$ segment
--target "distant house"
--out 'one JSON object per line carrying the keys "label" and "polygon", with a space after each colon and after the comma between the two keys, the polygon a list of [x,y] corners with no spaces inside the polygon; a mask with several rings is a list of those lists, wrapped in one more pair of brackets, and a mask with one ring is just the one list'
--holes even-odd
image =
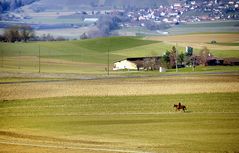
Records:
{"label": "distant house", "polygon": [[84,22],[94,23],[98,21],[98,18],[86,18],[85,17]]}
{"label": "distant house", "polygon": [[138,71],[143,69],[150,70],[159,70],[160,68],[160,61],[161,57],[159,56],[155,56],[151,57],[136,57],[124,59],[116,62],[114,64],[113,70],[125,70],[123,69],[132,70],[138,70]]}

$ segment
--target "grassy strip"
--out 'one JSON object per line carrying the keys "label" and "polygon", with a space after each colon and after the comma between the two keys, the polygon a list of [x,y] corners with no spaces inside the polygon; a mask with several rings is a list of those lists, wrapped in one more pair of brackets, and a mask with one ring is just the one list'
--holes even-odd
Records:
{"label": "grassy strip", "polygon": [[[18,100],[1,102],[2,115],[13,115],[16,113],[20,115],[34,115],[49,113],[53,115],[56,114],[61,113],[65,114],[70,113],[89,114],[106,113],[146,113],[169,112],[174,112],[173,104],[177,103],[180,101],[188,106],[188,112],[237,112],[237,103],[239,99],[238,93],[210,93],[205,94],[183,94],[171,95],[149,96],[106,96],[76,97],[54,98],[41,99],[25,100]],[[13,110],[9,112],[8,110]]]}
{"label": "grassy strip", "polygon": [[239,46],[239,43],[216,43],[216,45],[230,46]]}

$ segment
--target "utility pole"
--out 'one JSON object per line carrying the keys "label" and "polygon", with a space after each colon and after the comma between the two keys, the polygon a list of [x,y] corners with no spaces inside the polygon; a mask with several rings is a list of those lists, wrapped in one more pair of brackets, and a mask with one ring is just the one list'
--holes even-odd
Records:
{"label": "utility pole", "polygon": [[4,65],[3,67],[4,63],[4,52],[2,48],[1,51],[1,58],[2,56],[1,61],[1,66],[3,69]]}
{"label": "utility pole", "polygon": [[41,73],[41,64],[40,57],[41,59],[40,54],[40,44],[39,46],[39,51],[38,49],[39,53],[39,57],[38,55],[39,59],[39,73]]}
{"label": "utility pole", "polygon": [[192,65],[193,69],[193,73],[195,70],[195,57],[193,57],[193,63]]}
{"label": "utility pole", "polygon": [[109,75],[109,66],[110,68],[109,64],[110,66],[109,55],[109,47],[108,50],[108,77]]}
{"label": "utility pole", "polygon": [[18,69],[22,68],[21,67],[20,65],[21,63],[21,51],[19,49],[19,57],[18,61],[19,59]]}
{"label": "utility pole", "polygon": [[109,40],[108,51],[108,61],[107,64],[108,62],[107,66],[108,64],[107,72],[108,77],[110,74],[109,70],[110,68],[110,53],[109,55],[111,43],[111,41],[109,36]]}
{"label": "utility pole", "polygon": [[177,57],[178,57],[177,53],[178,55],[177,46],[177,42],[176,44],[176,63],[175,61],[176,65],[176,72],[178,72]]}

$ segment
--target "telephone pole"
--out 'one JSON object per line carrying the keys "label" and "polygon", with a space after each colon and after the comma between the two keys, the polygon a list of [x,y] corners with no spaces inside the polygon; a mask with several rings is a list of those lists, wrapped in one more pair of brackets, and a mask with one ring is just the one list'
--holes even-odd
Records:
{"label": "telephone pole", "polygon": [[21,51],[19,49],[19,57],[18,61],[19,59],[18,63],[19,61],[18,65],[18,69],[21,69]]}
{"label": "telephone pole", "polygon": [[177,46],[177,42],[176,44],[176,63],[175,61],[176,65],[176,72],[178,72],[177,57],[178,57],[177,53],[178,55]]}
{"label": "telephone pole", "polygon": [[40,51],[40,46],[39,44],[39,49],[38,50],[39,54],[38,58],[39,56],[39,73],[41,73],[41,62],[40,57],[41,59],[40,54],[41,56]]}
{"label": "telephone pole", "polygon": [[2,48],[1,51],[1,58],[2,56],[1,61],[1,66],[3,69],[4,65],[3,67],[4,63],[4,52]]}
{"label": "telephone pole", "polygon": [[110,66],[109,65],[110,65],[109,56],[109,47],[108,49],[108,77],[109,75],[109,70]]}
{"label": "telephone pole", "polygon": [[107,74],[109,77],[110,73],[109,70],[110,72],[109,68],[110,70],[110,53],[111,41],[109,36],[109,40],[108,51],[108,55],[107,60],[108,58],[107,63],[108,67],[107,70]]}

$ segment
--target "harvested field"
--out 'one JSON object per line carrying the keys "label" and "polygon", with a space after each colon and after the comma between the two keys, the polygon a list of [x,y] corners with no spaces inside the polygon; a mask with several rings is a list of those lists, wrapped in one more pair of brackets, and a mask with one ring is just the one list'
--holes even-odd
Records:
{"label": "harvested field", "polygon": [[4,100],[19,99],[40,98],[53,97],[76,96],[114,96],[137,95],[154,95],[177,94],[183,94],[204,93],[231,92],[239,92],[239,80],[238,76],[220,76],[206,75],[204,76],[174,76],[166,77],[144,78],[120,79],[112,79],[90,80],[71,80],[65,81],[51,82],[47,81],[45,84],[44,82],[26,83],[0,84],[0,99]]}
{"label": "harvested field", "polygon": [[212,34],[208,33],[210,34],[200,34],[182,35],[168,36],[164,36],[146,37],[146,39],[153,40],[169,42],[176,42],[180,43],[180,42],[197,43],[209,43],[213,40],[214,40],[218,42],[239,42],[239,35],[238,33],[234,34]]}
{"label": "harvested field", "polygon": [[[196,55],[198,51],[203,48],[206,47],[209,49],[214,56],[222,58],[229,57],[239,57],[239,48],[237,44],[238,41],[239,43],[239,35],[238,33],[234,34],[222,34],[218,33],[220,34],[200,34],[182,35],[170,36],[152,37],[148,37],[145,39],[162,41],[169,46],[177,46],[182,47],[178,49],[182,52],[183,51],[184,51],[186,46],[191,46],[196,49],[195,51]],[[213,40],[214,40],[218,43],[214,44],[211,44],[212,39]]]}

